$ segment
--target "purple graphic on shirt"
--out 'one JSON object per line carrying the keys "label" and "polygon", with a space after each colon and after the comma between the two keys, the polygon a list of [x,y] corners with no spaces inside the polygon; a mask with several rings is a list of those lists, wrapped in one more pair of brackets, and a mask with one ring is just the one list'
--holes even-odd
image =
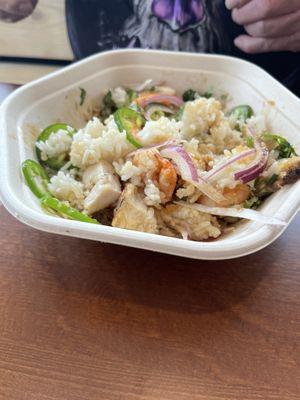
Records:
{"label": "purple graphic on shirt", "polygon": [[170,26],[173,31],[182,31],[188,29],[197,25],[204,19],[205,15],[204,8],[201,0],[153,0],[152,5],[152,13],[159,19],[165,22]]}

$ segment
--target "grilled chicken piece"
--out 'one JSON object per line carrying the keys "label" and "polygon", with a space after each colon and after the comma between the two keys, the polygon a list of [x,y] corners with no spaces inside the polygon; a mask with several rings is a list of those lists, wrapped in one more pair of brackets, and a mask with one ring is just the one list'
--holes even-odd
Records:
{"label": "grilled chicken piece", "polygon": [[118,199],[121,193],[121,187],[118,176],[117,177],[111,164],[106,161],[100,161],[100,162],[87,168],[83,174],[82,179],[85,189],[90,191],[84,202],[84,209],[88,214],[92,214],[98,211],[106,208],[115,203]]}
{"label": "grilled chicken piece", "polygon": [[262,177],[257,178],[255,185],[254,193],[257,197],[262,199],[277,191],[287,184],[291,184],[295,182],[300,179],[300,157],[295,156],[290,158],[285,159],[281,159],[273,163],[270,167]]}
{"label": "grilled chicken piece", "polygon": [[[161,227],[161,232],[167,232],[164,227],[167,227],[170,233],[175,232],[185,238],[198,241],[205,240],[211,238],[216,238],[221,235],[221,229],[216,217],[209,214],[206,214],[194,209],[175,204],[169,204],[160,211],[156,212],[160,214],[159,220],[162,221],[165,226]],[[175,236],[171,234],[166,234],[169,236]]]}
{"label": "grilled chicken piece", "polygon": [[129,183],[126,186],[122,194],[112,222],[112,226],[126,229],[139,231],[151,233],[158,233],[157,221],[155,215],[154,209],[145,205],[142,195],[138,191],[138,189],[134,185]]}
{"label": "grilled chicken piece", "polygon": [[275,184],[278,188],[278,189],[283,186],[287,184],[291,184],[296,182],[296,181],[300,179],[300,157],[296,156],[291,158],[279,160],[277,163],[278,163],[278,172],[279,177]]}

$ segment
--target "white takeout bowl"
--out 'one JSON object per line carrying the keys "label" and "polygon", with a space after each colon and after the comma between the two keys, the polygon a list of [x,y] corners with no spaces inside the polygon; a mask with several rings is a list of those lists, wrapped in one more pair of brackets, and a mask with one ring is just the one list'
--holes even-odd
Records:
{"label": "white takeout bowl", "polygon": [[[198,259],[225,259],[239,257],[259,250],[271,243],[285,230],[284,226],[267,226],[257,222],[241,222],[234,231],[214,241],[196,242],[105,226],[85,223],[63,219],[46,214],[24,183],[20,171],[20,163],[27,158],[35,158],[34,147],[35,131],[60,120],[72,124],[79,125],[83,123],[76,114],[74,93],[78,94],[78,88],[84,88],[91,97],[95,97],[109,88],[128,83],[140,83],[150,78],[157,82],[165,82],[181,92],[190,87],[201,90],[214,89],[216,94],[229,93],[231,97],[229,105],[250,104],[256,111],[260,111],[269,100],[275,101],[275,105],[269,107],[269,127],[275,132],[283,135],[300,151],[300,100],[261,68],[239,59],[224,56],[130,49],[107,52],[93,56],[24,86],[12,93],[1,106],[0,123],[1,134],[0,185],[2,202],[11,214],[26,224],[43,231],[129,246]],[[275,216],[289,223],[300,207],[300,182],[284,188],[270,197],[261,208],[265,214]]]}

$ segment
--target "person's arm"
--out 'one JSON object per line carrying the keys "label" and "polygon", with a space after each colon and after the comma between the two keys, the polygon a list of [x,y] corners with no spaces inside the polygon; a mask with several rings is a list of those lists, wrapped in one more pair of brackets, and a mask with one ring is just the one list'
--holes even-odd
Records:
{"label": "person's arm", "polygon": [[241,35],[236,38],[234,42],[238,48],[247,53],[258,53],[278,51],[283,51],[300,52],[300,0],[225,0],[226,7],[232,11],[232,17],[233,21],[240,25],[244,26],[247,34]]}

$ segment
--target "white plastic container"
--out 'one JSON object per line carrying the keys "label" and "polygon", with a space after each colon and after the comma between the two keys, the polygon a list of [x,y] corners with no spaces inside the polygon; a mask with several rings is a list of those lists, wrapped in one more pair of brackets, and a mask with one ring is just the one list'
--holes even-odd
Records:
{"label": "white plastic container", "polygon": [[[36,135],[34,131],[59,120],[76,125],[82,124],[72,100],[79,87],[84,88],[90,96],[98,96],[108,88],[130,83],[139,83],[151,78],[158,82],[163,81],[181,91],[191,87],[202,90],[212,87],[217,93],[228,92],[231,96],[231,106],[243,103],[251,104],[255,111],[260,111],[269,100],[275,101],[269,115],[269,124],[274,132],[282,133],[300,151],[300,100],[267,73],[253,64],[230,57],[198,54],[140,50],[120,50],[98,54],[20,88],[11,95],[1,106],[1,118],[0,122],[1,136],[0,150],[1,192],[2,201],[9,212],[21,221],[43,231],[129,246],[198,259],[226,259],[242,256],[256,251],[266,246],[276,239],[285,229],[281,226],[268,226],[255,222],[241,222],[234,232],[210,242],[195,242],[104,226],[84,223],[63,219],[44,213],[36,200],[24,183],[20,171],[20,163],[27,158],[35,158],[33,145]],[[275,216],[289,223],[300,207],[300,181],[292,186],[288,186],[271,196],[262,207],[262,211],[267,215]]]}

